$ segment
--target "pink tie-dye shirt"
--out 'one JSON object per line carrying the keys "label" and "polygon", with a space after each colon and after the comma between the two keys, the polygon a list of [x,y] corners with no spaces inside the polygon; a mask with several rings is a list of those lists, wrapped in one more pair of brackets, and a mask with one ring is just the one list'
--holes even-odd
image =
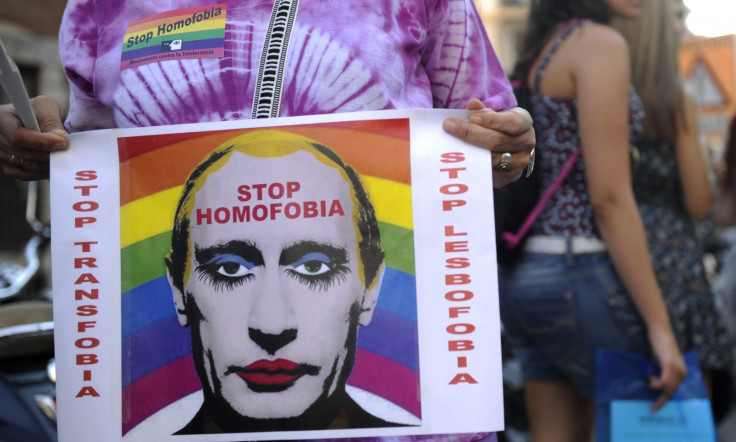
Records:
{"label": "pink tie-dye shirt", "polygon": [[[401,108],[464,108],[469,98],[480,98],[488,107],[498,110],[516,105],[511,89],[471,0],[380,0],[350,1],[322,0],[282,1],[295,9],[288,27],[288,40],[272,53],[279,73],[277,95],[265,95],[270,116],[290,116]],[[254,97],[263,73],[264,46],[272,19],[273,0],[246,0],[220,2],[226,19],[222,21],[222,57],[207,58],[206,51],[188,51],[195,57],[152,62],[143,56],[140,63],[124,66],[122,62],[137,37],[134,22],[145,22],[156,14],[176,16],[178,11],[186,11],[187,18],[192,8],[218,4],[216,0],[69,0],[60,32],[61,55],[72,93],[67,126],[72,131],[102,128],[146,126],[252,118]]]}

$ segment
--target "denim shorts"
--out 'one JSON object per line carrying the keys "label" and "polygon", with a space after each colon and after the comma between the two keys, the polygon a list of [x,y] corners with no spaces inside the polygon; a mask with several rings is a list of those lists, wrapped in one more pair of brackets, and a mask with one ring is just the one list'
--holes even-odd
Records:
{"label": "denim shorts", "polygon": [[573,384],[582,395],[593,397],[595,390],[595,354],[598,349],[617,349],[650,355],[645,325],[611,263],[608,253],[556,254],[526,253],[514,268],[499,269],[500,307],[503,327],[514,355],[520,359],[525,379],[557,382],[561,381]]}

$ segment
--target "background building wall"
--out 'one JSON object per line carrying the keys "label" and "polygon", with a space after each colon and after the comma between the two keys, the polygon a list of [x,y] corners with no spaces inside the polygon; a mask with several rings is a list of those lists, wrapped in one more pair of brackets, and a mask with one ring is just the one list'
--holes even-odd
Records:
{"label": "background building wall", "polygon": [[687,81],[698,105],[699,126],[702,142],[709,150],[714,160],[720,158],[731,118],[736,114],[736,35],[707,38],[692,38],[684,42],[680,51],[680,59],[683,75]]}
{"label": "background building wall", "polygon": [[525,29],[528,10],[529,0],[475,0],[476,6],[483,21],[490,39],[505,71],[510,74],[516,61],[517,55]]}
{"label": "background building wall", "polygon": [[[44,94],[53,96],[65,106],[68,102],[68,86],[60,63],[57,35],[66,0],[3,0],[0,9],[0,37],[10,55],[23,73],[30,96]],[[7,98],[3,96],[3,102],[7,102]]]}
{"label": "background building wall", "polygon": [[[68,84],[63,71],[59,55],[58,38],[58,30],[67,0],[3,0],[0,9],[0,39],[15,62],[23,75],[29,95],[50,95],[57,99],[64,107],[68,106],[69,97]],[[9,102],[4,93],[0,89],[0,104]]]}

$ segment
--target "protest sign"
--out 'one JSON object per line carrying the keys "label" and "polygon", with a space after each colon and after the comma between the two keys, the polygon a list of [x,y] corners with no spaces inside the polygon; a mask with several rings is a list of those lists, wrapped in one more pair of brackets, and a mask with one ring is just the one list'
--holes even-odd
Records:
{"label": "protest sign", "polygon": [[61,441],[144,441],[187,440],[270,440],[483,432],[503,429],[502,380],[490,154],[444,133],[440,125],[447,116],[466,117],[465,111],[405,110],[97,131],[70,135],[70,150],[52,156],[52,253],[59,432]]}

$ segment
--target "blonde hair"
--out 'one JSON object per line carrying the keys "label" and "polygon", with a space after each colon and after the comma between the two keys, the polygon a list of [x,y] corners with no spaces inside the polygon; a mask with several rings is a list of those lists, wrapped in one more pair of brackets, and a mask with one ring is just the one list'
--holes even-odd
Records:
{"label": "blonde hair", "polygon": [[[378,281],[377,277],[384,258],[384,253],[381,247],[379,226],[373,206],[357,172],[343,161],[334,151],[314,140],[288,132],[273,130],[260,130],[238,136],[225,142],[213,150],[191,173],[184,186],[175,214],[171,242],[171,250],[165,260],[174,285],[184,293],[184,284],[191,270],[189,265],[190,255],[190,218],[193,211],[195,197],[211,173],[223,167],[235,152],[262,158],[281,157],[303,150],[327,166],[336,168],[350,186],[353,200],[353,217],[356,229],[363,281],[368,288]],[[247,170],[240,173],[247,174]]]}
{"label": "blonde hair", "polygon": [[679,64],[677,40],[674,27],[674,11],[670,0],[645,0],[640,16],[634,20],[614,19],[613,26],[625,37],[629,46],[632,71],[632,82],[644,105],[646,116],[645,122],[646,136],[651,139],[663,139],[674,143],[678,124],[685,124],[683,95],[684,91]]}

